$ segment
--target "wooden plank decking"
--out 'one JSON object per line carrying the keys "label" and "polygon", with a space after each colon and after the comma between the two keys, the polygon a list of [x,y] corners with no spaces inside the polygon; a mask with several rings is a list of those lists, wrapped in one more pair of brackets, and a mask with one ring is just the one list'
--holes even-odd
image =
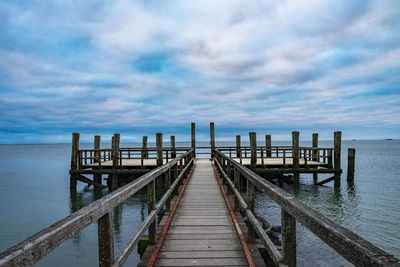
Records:
{"label": "wooden plank decking", "polygon": [[[210,159],[196,159],[196,166],[190,181],[186,189],[170,226],[163,246],[157,258],[155,266],[249,266],[229,212],[219,187]],[[257,266],[265,266],[261,257],[255,244],[248,244]],[[139,266],[145,266],[151,256],[154,246],[148,246]],[[165,215],[160,224],[159,230],[164,225],[168,214]],[[246,227],[242,217],[238,217],[241,227]]]}

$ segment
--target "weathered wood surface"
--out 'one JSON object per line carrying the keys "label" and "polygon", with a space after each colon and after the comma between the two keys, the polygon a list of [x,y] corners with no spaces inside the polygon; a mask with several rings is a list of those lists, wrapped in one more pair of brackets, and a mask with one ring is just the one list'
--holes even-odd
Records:
{"label": "weathered wood surface", "polygon": [[347,177],[347,181],[350,182],[354,182],[355,163],[355,148],[348,148],[348,164]]}
{"label": "weathered wood surface", "polygon": [[[230,215],[223,197],[219,188],[211,162],[207,159],[196,159],[196,167],[190,181],[185,191],[168,231],[166,239],[157,258],[155,266],[248,266],[248,264]],[[146,252],[143,256],[139,266],[145,266],[152,253],[153,247],[149,246]],[[256,259],[257,266],[264,266],[264,263],[259,255],[258,250],[253,246],[252,249]],[[160,224],[159,230],[165,223],[167,216],[164,216]],[[244,226],[244,220],[240,217],[239,223]]]}

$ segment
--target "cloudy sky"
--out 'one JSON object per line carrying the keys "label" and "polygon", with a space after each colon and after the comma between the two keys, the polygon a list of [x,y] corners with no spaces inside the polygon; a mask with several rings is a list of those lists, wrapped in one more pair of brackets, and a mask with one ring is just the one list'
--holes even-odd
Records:
{"label": "cloudy sky", "polygon": [[198,139],[207,140],[209,121],[215,121],[217,138],[234,140],[234,135],[255,131],[260,134],[271,133],[278,139],[289,139],[291,130],[300,130],[302,139],[310,139],[311,132],[319,132],[322,139],[331,139],[333,130],[342,130],[344,139],[367,139],[400,138],[400,1],[289,0],[167,1],[10,1],[0,1],[0,143],[25,143],[70,142],[72,131],[81,131],[82,140],[92,140],[93,134],[100,134],[108,138],[113,132],[121,132],[123,141],[139,141],[141,135],[153,135],[157,132],[177,135],[178,140],[189,140],[190,122],[197,122]]}

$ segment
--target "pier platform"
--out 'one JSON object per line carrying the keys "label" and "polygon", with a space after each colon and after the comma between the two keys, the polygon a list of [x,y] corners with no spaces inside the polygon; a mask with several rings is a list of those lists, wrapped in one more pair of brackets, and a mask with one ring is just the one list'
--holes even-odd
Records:
{"label": "pier platform", "polygon": [[[157,159],[121,159],[119,166],[123,168],[137,168],[142,166],[151,167],[157,167]],[[285,166],[289,167],[293,166],[293,159],[289,158],[285,159],[285,163],[283,158],[266,158],[264,159],[258,158],[256,164],[259,166],[263,166],[267,167],[272,166],[277,167],[281,167]],[[325,163],[316,161],[308,160],[306,164],[310,167],[325,167],[328,165]],[[235,161],[244,165],[250,165],[251,158],[242,158],[244,159],[236,158],[231,158]],[[101,167],[106,168],[113,168],[113,160],[102,161],[101,163]],[[83,168],[95,168],[100,166],[100,163],[92,163],[83,165]],[[299,159],[299,167],[305,167],[305,159]],[[173,160],[174,159],[167,159],[163,158],[163,164],[164,164]]]}

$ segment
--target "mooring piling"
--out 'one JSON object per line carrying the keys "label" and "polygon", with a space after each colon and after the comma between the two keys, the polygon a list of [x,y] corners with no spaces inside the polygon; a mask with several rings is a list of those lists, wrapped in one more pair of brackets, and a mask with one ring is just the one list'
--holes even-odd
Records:
{"label": "mooring piling", "polygon": [[147,136],[143,136],[142,141],[142,158],[148,158],[147,140],[148,138]]}
{"label": "mooring piling", "polygon": [[347,177],[347,181],[351,183],[355,182],[354,181],[355,165],[355,148],[348,148],[348,160]]}
{"label": "mooring piling", "polygon": [[196,145],[195,142],[196,144],[195,139],[195,124],[193,121],[191,124],[191,148],[194,149],[195,152]]}
{"label": "mooring piling", "polygon": [[[293,165],[293,169],[298,169],[299,167],[299,132],[297,131],[293,131],[292,134],[292,151]],[[298,172],[294,172],[294,185],[297,186],[299,185],[300,176]]]}
{"label": "mooring piling", "polygon": [[[312,136],[312,146],[313,150],[312,157],[313,161],[319,161],[318,141],[318,133],[313,133]],[[318,173],[313,173],[313,180],[314,186],[318,181]],[[314,167],[318,169],[318,166]]]}
{"label": "mooring piling", "polygon": [[239,158],[240,158],[241,150],[241,137],[240,135],[236,135],[236,157]]}
{"label": "mooring piling", "polygon": [[[98,135],[97,134],[94,138],[94,150],[95,148],[94,155],[95,155],[94,159],[94,163],[97,163],[101,161],[100,157],[101,141],[101,137]],[[94,174],[93,177],[94,182],[99,183],[97,184],[102,184],[102,174],[98,173],[100,174]]]}
{"label": "mooring piling", "polygon": [[163,134],[161,133],[156,133],[156,142],[157,160],[157,166],[159,166],[163,165],[163,149],[162,138]]}
{"label": "mooring piling", "polygon": [[211,155],[212,153],[215,148],[215,135],[214,126],[214,122],[210,122],[210,139],[211,151]]}
{"label": "mooring piling", "polygon": [[265,135],[266,152],[266,157],[271,157],[271,148],[272,144],[271,139],[271,135]]}
{"label": "mooring piling", "polygon": [[176,158],[176,153],[175,140],[175,136],[171,136],[170,138],[171,148],[171,158]]}
{"label": "mooring piling", "polygon": [[[79,149],[79,133],[73,133],[72,136],[72,142],[71,161],[71,170],[75,170],[78,169],[78,165]],[[76,175],[72,174],[70,176],[70,189],[72,190],[76,190],[77,181],[76,179]]]}
{"label": "mooring piling", "polygon": [[[120,138],[120,134],[116,132],[112,138],[112,162],[113,170],[117,170],[119,165],[119,156]],[[111,177],[111,191],[117,189],[118,185],[118,175],[116,174],[112,174]]]}
{"label": "mooring piling", "polygon": [[253,170],[254,169],[256,168],[257,160],[257,151],[256,136],[256,132],[249,132],[249,136],[251,152],[251,159],[250,166]]}
{"label": "mooring piling", "polygon": [[[341,140],[342,132],[340,131],[335,131],[334,134],[334,169],[336,169],[338,171],[341,169]],[[338,172],[335,172],[334,179],[334,186],[336,187],[340,187],[340,173]]]}

